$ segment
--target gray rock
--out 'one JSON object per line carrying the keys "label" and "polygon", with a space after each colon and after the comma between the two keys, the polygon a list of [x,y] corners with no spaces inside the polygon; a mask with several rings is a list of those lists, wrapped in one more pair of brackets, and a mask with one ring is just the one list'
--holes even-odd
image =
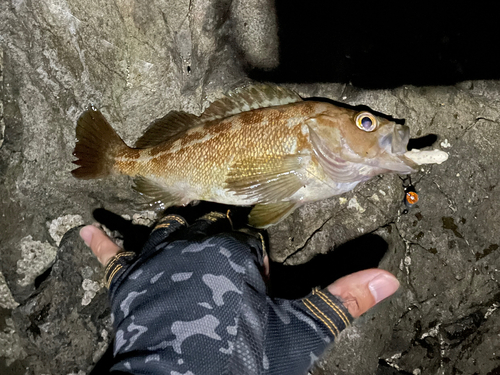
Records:
{"label": "gray rock", "polygon": [[[11,314],[12,304],[0,311],[1,338],[21,344],[5,365],[0,358],[0,372],[24,373],[26,365],[34,373],[86,373],[102,352],[110,336],[105,291],[99,288],[101,269],[73,230],[63,239],[50,273],[42,285],[35,285],[35,276],[50,264],[30,268],[33,274],[24,286],[16,269],[22,254],[21,240],[31,235],[35,253],[45,246],[57,246],[47,224],[67,215],[81,215],[85,222],[90,222],[92,209],[103,206],[117,213],[131,217],[144,211],[125,176],[101,181],[78,181],[70,175],[76,119],[90,103],[100,108],[121,136],[130,144],[138,138],[149,123],[174,109],[198,113],[217,95],[248,80],[244,70],[250,66],[268,70],[278,63],[278,37],[276,17],[271,0],[233,1],[224,0],[76,1],[0,1],[0,225],[2,229],[0,270],[15,301],[22,304]],[[377,177],[344,196],[306,205],[270,231],[272,259],[291,265],[303,263],[367,232],[381,235],[390,245],[380,266],[396,274],[402,287],[395,297],[377,306],[356,322],[318,364],[314,374],[419,374],[496,373],[500,367],[498,334],[500,253],[498,240],[499,208],[500,83],[496,81],[470,81],[447,87],[401,87],[390,90],[361,90],[347,84],[288,84],[305,97],[324,97],[353,105],[362,104],[406,121],[414,137],[434,133],[440,138],[435,146],[449,153],[450,159],[441,165],[425,166],[413,176],[421,201],[405,215],[401,204],[403,189],[398,176]]]}
{"label": "gray rock", "polygon": [[[79,227],[69,231],[64,237],[49,275],[38,288],[36,293],[15,309],[12,314],[24,349],[28,355],[22,362],[29,370],[28,374],[63,374],[76,373],[81,370],[88,374],[95,361],[99,359],[109,342],[112,328],[106,290],[103,284],[103,272],[102,267],[86,246],[82,242],[78,234]],[[88,296],[89,284],[97,287],[92,288],[94,295]]]}

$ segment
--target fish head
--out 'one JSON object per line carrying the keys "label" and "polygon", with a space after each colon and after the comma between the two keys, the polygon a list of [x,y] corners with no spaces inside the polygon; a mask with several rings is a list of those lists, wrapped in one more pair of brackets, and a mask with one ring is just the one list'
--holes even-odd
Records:
{"label": "fish head", "polygon": [[416,164],[404,156],[410,137],[410,131],[408,126],[398,124],[389,120],[375,115],[367,111],[355,112],[350,115],[350,121],[345,123],[341,130],[343,142],[343,146],[341,150],[341,156],[347,160],[373,167],[375,173],[379,169],[386,172],[393,172],[401,174],[407,174],[415,171]]}
{"label": "fish head", "polygon": [[357,111],[350,109],[332,106],[323,115],[318,117],[315,123],[316,127],[311,127],[314,134],[312,138],[313,148],[326,170],[331,172],[332,178],[337,179],[341,178],[345,181],[366,180],[378,174],[387,173],[409,174],[416,171],[417,164],[405,157],[410,136],[410,132],[408,127],[376,115],[368,111]]}

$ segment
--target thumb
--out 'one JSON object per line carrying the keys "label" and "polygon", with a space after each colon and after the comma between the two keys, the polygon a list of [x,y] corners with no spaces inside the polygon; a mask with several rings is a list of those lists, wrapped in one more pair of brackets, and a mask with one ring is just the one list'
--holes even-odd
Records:
{"label": "thumb", "polygon": [[91,225],[87,225],[80,230],[80,236],[84,241],[86,245],[90,247],[93,253],[98,259],[101,264],[106,265],[110,259],[118,253],[122,249],[114,243],[104,232],[96,227]]}
{"label": "thumb", "polygon": [[393,294],[399,287],[399,281],[390,273],[381,269],[368,269],[348,275],[339,279],[332,284],[328,286],[328,291],[332,294],[339,297],[343,302],[344,306],[348,309],[350,314],[355,318],[357,318],[379,302]]}

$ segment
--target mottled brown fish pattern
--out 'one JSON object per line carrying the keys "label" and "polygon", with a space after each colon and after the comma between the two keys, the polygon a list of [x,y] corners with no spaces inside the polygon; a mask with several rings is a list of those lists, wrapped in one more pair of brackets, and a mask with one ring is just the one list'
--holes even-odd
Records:
{"label": "mottled brown fish pattern", "polygon": [[80,166],[72,172],[75,177],[84,179],[99,178],[118,173],[128,175],[135,179],[135,188],[153,201],[162,202],[165,206],[184,205],[195,200],[204,200],[233,205],[255,205],[249,216],[250,224],[264,228],[281,220],[302,204],[330,197],[351,190],[359,183],[381,173],[395,173],[406,174],[413,171],[414,164],[404,156],[409,138],[408,128],[394,123],[367,112],[359,112],[324,102],[304,101],[292,91],[278,86],[256,85],[239,89],[216,101],[200,117],[180,112],[172,112],[154,123],[137,142],[137,148],[128,147],[115,132],[100,112],[91,107],[80,117],[76,131],[77,139],[74,154],[78,159],[74,163]]}

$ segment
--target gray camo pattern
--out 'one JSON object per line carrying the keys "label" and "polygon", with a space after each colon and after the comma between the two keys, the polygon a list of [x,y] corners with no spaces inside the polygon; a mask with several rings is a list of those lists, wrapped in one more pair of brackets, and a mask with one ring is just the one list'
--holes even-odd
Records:
{"label": "gray camo pattern", "polygon": [[249,236],[245,240],[227,234],[215,236],[198,242],[177,241],[159,246],[156,253],[136,270],[131,266],[120,280],[119,285],[111,285],[111,300],[114,325],[116,330],[114,352],[116,363],[112,369],[136,374],[204,375],[215,374],[303,374],[320,355],[332,339],[327,330],[305,311],[299,301],[271,300],[266,294],[266,288],[260,273],[261,262],[260,243]]}

